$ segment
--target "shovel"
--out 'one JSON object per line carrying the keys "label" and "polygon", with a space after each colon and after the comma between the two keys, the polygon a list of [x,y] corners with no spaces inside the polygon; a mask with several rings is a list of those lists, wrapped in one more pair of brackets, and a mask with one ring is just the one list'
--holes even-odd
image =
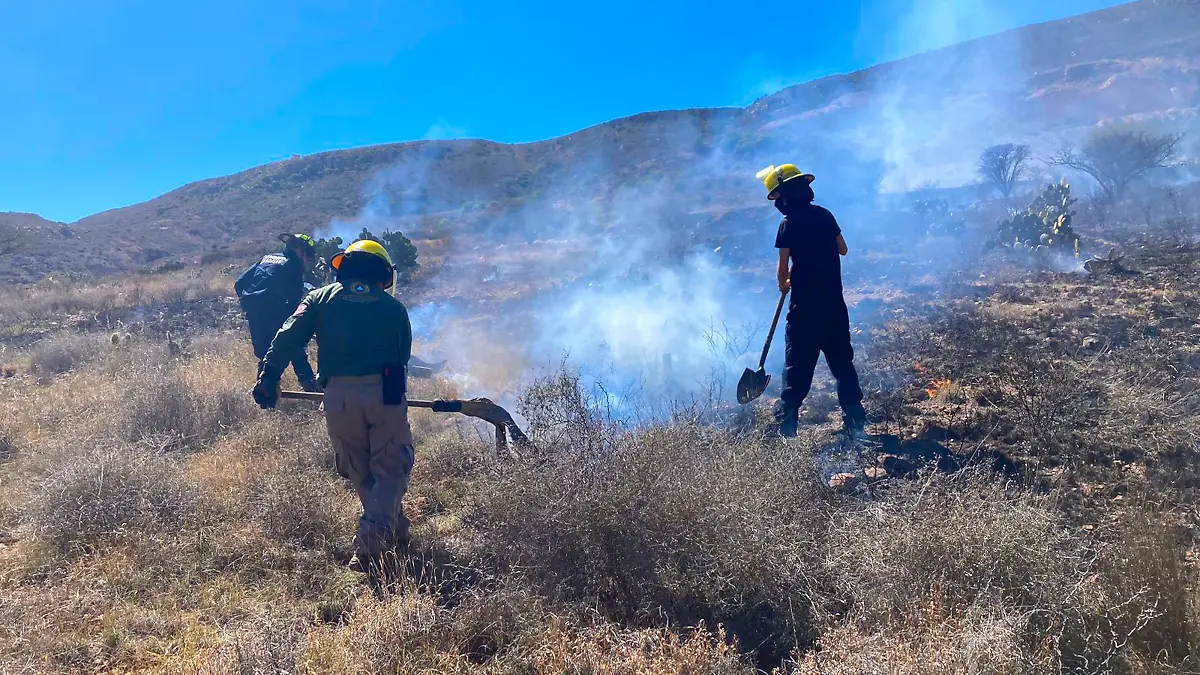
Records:
{"label": "shovel", "polygon": [[759,367],[756,372],[746,367],[737,385],[737,399],[740,404],[746,404],[756,399],[763,394],[770,381],[770,375],[765,372],[764,366],[772,340],[787,295],[785,291],[781,295],[759,362]]}

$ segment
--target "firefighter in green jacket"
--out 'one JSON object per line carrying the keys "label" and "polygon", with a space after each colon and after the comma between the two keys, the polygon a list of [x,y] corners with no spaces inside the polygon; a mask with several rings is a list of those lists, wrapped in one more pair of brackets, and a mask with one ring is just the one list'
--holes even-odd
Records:
{"label": "firefighter in green jacket", "polygon": [[263,361],[262,371],[252,395],[263,408],[274,408],[279,396],[279,384],[283,371],[315,335],[318,343],[318,373],[324,392],[324,410],[338,473],[350,481],[363,506],[350,566],[358,571],[367,571],[387,553],[406,550],[410,527],[401,505],[414,462],[413,437],[409,423],[405,385],[407,364],[411,354],[411,326],[406,308],[388,292],[394,282],[394,267],[385,247],[371,240],[356,241],[330,261],[337,281],[309,293],[275,337]]}

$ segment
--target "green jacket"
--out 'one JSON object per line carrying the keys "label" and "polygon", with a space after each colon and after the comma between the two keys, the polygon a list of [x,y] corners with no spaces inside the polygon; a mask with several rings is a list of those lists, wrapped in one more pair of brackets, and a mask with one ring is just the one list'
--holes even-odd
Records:
{"label": "green jacket", "polygon": [[411,355],[412,336],[410,320],[403,304],[385,291],[361,282],[349,281],[345,283],[337,282],[310,292],[276,335],[264,359],[264,368],[281,373],[292,359],[300,354],[315,334],[318,344],[318,370],[323,383],[331,377],[382,374],[385,366],[398,364],[407,365]]}

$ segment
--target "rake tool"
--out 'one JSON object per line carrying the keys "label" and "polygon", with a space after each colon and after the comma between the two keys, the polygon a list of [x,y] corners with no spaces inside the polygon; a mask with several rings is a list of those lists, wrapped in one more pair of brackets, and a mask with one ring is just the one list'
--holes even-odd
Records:
{"label": "rake tool", "polygon": [[[518,446],[527,449],[534,449],[533,445],[529,438],[517,425],[508,411],[486,398],[477,398],[468,400],[420,400],[408,399],[407,406],[415,408],[425,408],[441,413],[458,413],[486,421],[494,426],[497,455],[507,454],[514,457],[520,457],[509,445],[509,435]],[[321,402],[325,396],[322,392],[281,391],[280,398],[288,399]]]}

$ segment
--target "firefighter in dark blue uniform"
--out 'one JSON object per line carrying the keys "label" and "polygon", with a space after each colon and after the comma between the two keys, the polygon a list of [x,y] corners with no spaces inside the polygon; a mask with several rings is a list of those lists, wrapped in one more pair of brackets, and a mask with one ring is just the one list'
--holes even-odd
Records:
{"label": "firefighter in dark blue uniform", "polygon": [[[248,322],[254,351],[261,365],[277,332],[295,311],[305,296],[305,273],[315,260],[315,244],[311,238],[302,234],[280,236],[285,244],[284,252],[267,255],[244,272],[235,283],[235,290]],[[302,388],[308,391],[319,391],[319,385],[305,353],[301,352],[290,362]]]}
{"label": "firefighter in dark blue uniform", "polygon": [[837,393],[846,432],[861,433],[866,423],[863,395],[854,363],[848,312],[843,295],[840,258],[848,254],[848,248],[840,227],[831,212],[813,203],[815,196],[811,186],[816,177],[800,171],[794,164],[767,167],[756,175],[768,189],[768,197],[783,216],[774,246],[778,249],[777,277],[780,291],[791,294],[785,334],[786,342],[784,386],[776,413],[780,431],[785,436],[796,436],[799,410],[810,390],[819,355],[824,354],[827,365],[837,381]]}

